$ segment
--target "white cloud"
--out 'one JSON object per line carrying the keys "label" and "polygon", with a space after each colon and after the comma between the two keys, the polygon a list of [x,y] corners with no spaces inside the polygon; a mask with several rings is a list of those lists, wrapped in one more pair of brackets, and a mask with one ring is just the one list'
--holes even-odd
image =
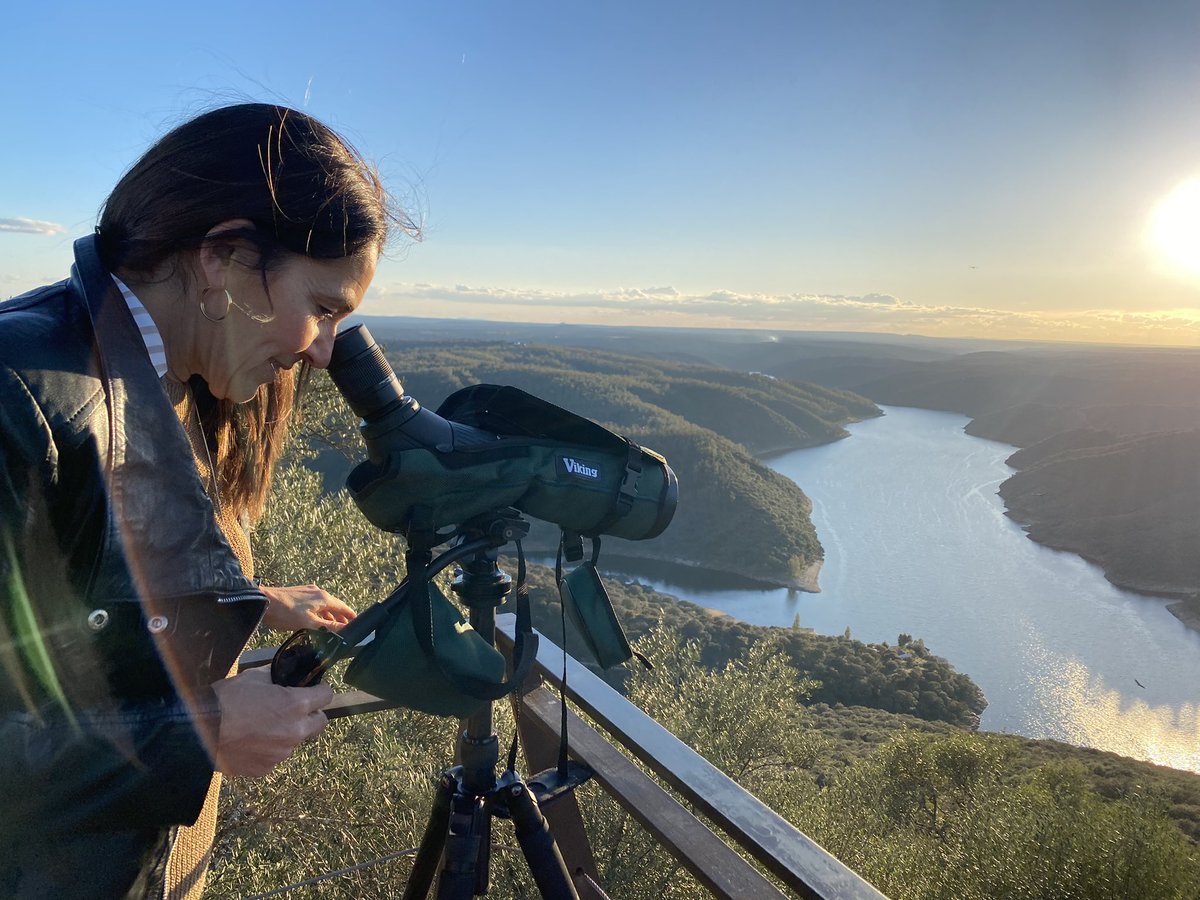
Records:
{"label": "white cloud", "polygon": [[56,223],[17,217],[19,218],[0,218],[0,233],[19,233],[51,235],[65,233],[65,227]]}
{"label": "white cloud", "polygon": [[887,294],[871,293],[858,298],[861,302],[872,303],[887,305],[892,305],[899,302],[897,298]]}
{"label": "white cloud", "polygon": [[962,305],[924,305],[881,293],[853,296],[794,293],[785,295],[717,291],[691,296],[672,287],[622,288],[606,291],[567,292],[460,285],[394,284],[377,286],[378,307],[370,312],[415,316],[484,318],[503,321],[570,322],[600,324],[653,324],[704,327],[729,327],[827,331],[910,333],[947,337],[989,337],[1001,339],[1069,340],[1200,345],[1200,310],[1177,309],[1135,312],[1106,309],[1063,311],[1018,311]]}

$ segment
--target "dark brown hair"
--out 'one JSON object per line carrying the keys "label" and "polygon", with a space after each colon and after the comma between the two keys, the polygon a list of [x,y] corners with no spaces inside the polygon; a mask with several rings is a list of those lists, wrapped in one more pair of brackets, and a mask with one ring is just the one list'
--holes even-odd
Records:
{"label": "dark brown hair", "polygon": [[[307,114],[278,105],[247,103],[211,110],[172,130],[148,150],[121,179],[104,204],[97,230],[100,255],[107,268],[147,276],[163,272],[187,284],[188,270],[179,264],[182,255],[211,240],[252,245],[262,278],[292,253],[316,259],[339,259],[384,246],[392,223],[416,238],[416,224],[392,208],[375,170],[340,136]],[[205,411],[205,431],[215,452],[221,500],[254,521],[261,515],[274,465],[280,455],[295,400],[296,379],[289,370],[279,370],[273,383],[262,387],[248,404],[197,397]],[[214,240],[206,236],[217,223],[248,218],[253,227],[224,231]]]}

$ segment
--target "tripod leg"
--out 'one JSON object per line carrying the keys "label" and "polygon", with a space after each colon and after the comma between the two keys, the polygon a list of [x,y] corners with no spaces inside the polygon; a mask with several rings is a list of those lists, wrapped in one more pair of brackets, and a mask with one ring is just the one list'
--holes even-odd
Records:
{"label": "tripod leg", "polygon": [[402,900],[426,900],[445,844],[452,803],[456,790],[456,782],[450,773],[443,773],[437,787],[429,818]]}
{"label": "tripod leg", "polygon": [[515,834],[531,873],[544,900],[580,900],[559,850],[533,795],[524,784],[519,781],[505,788],[507,805],[514,825]]}
{"label": "tripod leg", "polygon": [[474,889],[477,896],[486,895],[490,889],[491,882],[492,827],[493,821],[490,809],[485,808],[480,825],[480,839]]}
{"label": "tripod leg", "polygon": [[470,900],[473,896],[485,894],[489,887],[488,860],[490,853],[490,814],[481,798],[459,792],[453,799],[437,892],[437,900]]}

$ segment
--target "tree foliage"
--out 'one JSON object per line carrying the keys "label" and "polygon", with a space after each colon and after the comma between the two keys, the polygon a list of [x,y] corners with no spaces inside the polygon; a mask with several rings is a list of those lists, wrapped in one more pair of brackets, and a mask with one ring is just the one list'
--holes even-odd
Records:
{"label": "tree foliage", "polygon": [[[753,794],[795,806],[805,794],[815,790],[805,772],[813,766],[827,741],[807,726],[807,711],[800,703],[816,685],[799,677],[775,642],[767,640],[753,649],[745,659],[731,661],[717,671],[702,665],[700,647],[664,624],[649,633],[638,644],[639,651],[657,661],[653,670],[636,667],[630,679],[629,698],[653,718]],[[611,896],[639,900],[703,897],[703,890],[680,865],[614,801],[594,788],[587,793],[584,807],[589,837],[596,851],[602,883]]]}
{"label": "tree foliage", "polygon": [[[976,689],[910,635],[900,635],[895,647],[813,635],[794,629],[763,629],[732,622],[634,585],[610,583],[616,607],[656,668],[632,668],[620,682],[630,698],[714,763],[891,896],[899,898],[1188,898],[1200,895],[1200,858],[1179,811],[1200,808],[1200,779],[1091,753],[955,728],[982,707]],[[263,780],[227,779],[208,896],[242,898],[343,869],[352,870],[306,888],[311,897],[398,896],[426,820],[436,775],[453,760],[455,722],[400,709],[337,720]],[[296,462],[358,440],[352,432],[320,431],[315,417],[278,476],[268,514],[254,536],[261,577],[277,583],[319,582],[360,609],[389,590],[404,574],[402,545],[368,525],[344,494],[327,492],[319,475]],[[608,889],[614,898],[691,898],[701,893],[697,884],[611,800],[591,784],[581,792],[586,824]],[[497,898],[535,896],[523,862],[505,833],[499,834],[492,867]],[[558,611],[552,573],[538,566],[531,571],[531,591],[550,636]],[[510,736],[514,726],[506,703],[495,706],[498,733]],[[899,717],[884,711],[891,705],[929,719]],[[876,710],[846,704],[874,702]]]}
{"label": "tree foliage", "polygon": [[[802,630],[750,625],[656,592],[644,586],[608,578],[607,589],[619,619],[632,639],[646,636],[661,620],[699,647],[701,664],[713,670],[744,658],[765,641],[776,642],[794,668],[812,680],[812,702],[869,707],[974,729],[987,703],[981,691],[966,675],[956,672],[946,660],[929,652],[919,639],[903,647],[866,643],[843,636],[825,636]],[[562,613],[552,571],[533,565],[528,575],[535,626],[554,639],[562,641]],[[584,661],[590,660],[589,650],[567,620],[566,645],[571,654]],[[624,688],[625,669],[618,669],[606,675],[615,687]]]}
{"label": "tree foliage", "polygon": [[1018,746],[1008,738],[957,733],[939,737],[902,733],[868,759],[848,769],[823,792],[803,820],[812,836],[891,896],[934,900],[966,898],[1186,898],[1200,890],[1200,855],[1164,814],[1161,802],[1147,795],[1111,800],[1098,796],[1079,765],[1052,765],[1015,775],[1012,763]]}

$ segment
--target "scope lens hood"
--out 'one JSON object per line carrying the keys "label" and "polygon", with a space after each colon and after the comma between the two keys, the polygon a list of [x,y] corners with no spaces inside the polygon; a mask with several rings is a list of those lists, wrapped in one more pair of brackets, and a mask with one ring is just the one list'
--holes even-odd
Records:
{"label": "scope lens hood", "polygon": [[403,405],[406,400],[402,386],[383,353],[365,325],[357,324],[336,335],[328,369],[330,377],[356,414],[366,421],[376,421],[396,406]]}

